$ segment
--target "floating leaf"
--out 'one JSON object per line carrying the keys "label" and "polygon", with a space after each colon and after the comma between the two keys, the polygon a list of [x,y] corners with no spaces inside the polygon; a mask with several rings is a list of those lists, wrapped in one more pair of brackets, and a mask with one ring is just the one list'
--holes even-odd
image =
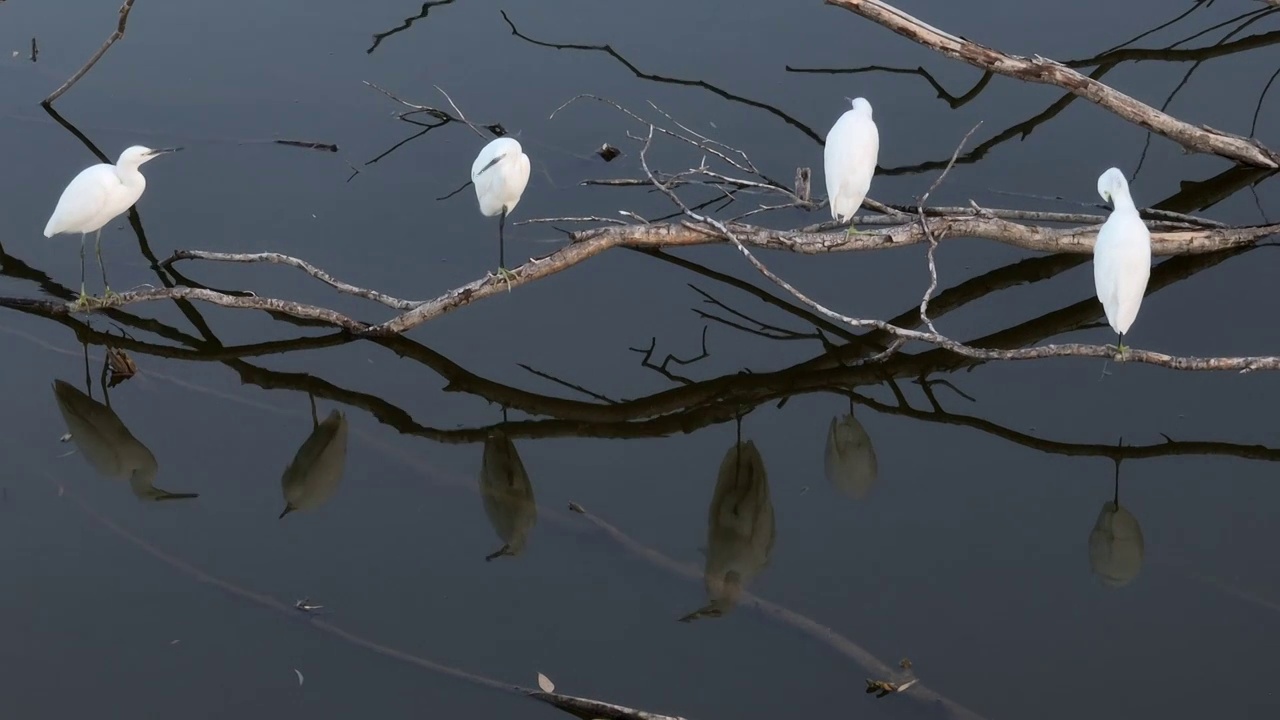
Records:
{"label": "floating leaf", "polygon": [[554,685],[546,676],[541,673],[538,673],[537,678],[538,684],[542,691],[548,693],[553,693],[555,689]]}

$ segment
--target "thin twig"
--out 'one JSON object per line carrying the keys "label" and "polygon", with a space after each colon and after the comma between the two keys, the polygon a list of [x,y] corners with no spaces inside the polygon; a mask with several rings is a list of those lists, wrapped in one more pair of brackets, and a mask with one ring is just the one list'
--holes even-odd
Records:
{"label": "thin twig", "polygon": [[[124,35],[128,18],[135,0],[125,0],[119,11],[119,16],[116,28],[98,50],[91,56],[87,62],[58,88],[42,101],[42,105],[50,105],[65,93],[89,71],[103,56],[112,45]],[[35,60],[35,53],[33,48],[32,60]]]}
{"label": "thin twig", "polygon": [[457,114],[460,120],[473,130],[482,140],[489,140],[475,125],[470,122],[450,97],[447,92],[437,85],[433,85],[446,99]]}
{"label": "thin twig", "polygon": [[161,267],[167,268],[177,261],[193,259],[220,262],[243,263],[257,263],[261,262],[286,265],[300,269],[309,275],[344,293],[362,297],[401,311],[412,309],[421,305],[423,301],[411,301],[393,297],[374,290],[358,287],[334,278],[324,271],[303,260],[279,253],[268,252],[258,253],[227,253],[192,250],[175,250],[171,256],[160,263]]}
{"label": "thin twig", "polygon": [[931,194],[941,183],[954,165],[957,157],[965,144],[982,123],[980,120],[962,139],[952,155],[947,165],[929,188],[918,201],[917,206],[920,225],[924,231],[929,242],[927,256],[930,281],[920,304],[920,316],[923,323],[928,327],[931,332],[938,333],[927,313],[928,304],[938,284],[938,276],[935,261],[935,252],[938,244],[938,240],[931,231],[925,216],[925,207]]}

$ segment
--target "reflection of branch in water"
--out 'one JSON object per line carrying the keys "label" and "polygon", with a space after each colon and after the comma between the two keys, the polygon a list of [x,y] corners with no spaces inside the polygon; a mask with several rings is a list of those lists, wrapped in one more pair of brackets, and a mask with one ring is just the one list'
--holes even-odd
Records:
{"label": "reflection of branch in water", "polygon": [[1043,453],[1077,457],[1105,457],[1113,460],[1157,458],[1188,455],[1229,457],[1270,462],[1280,462],[1280,448],[1224,442],[1170,440],[1150,445],[1130,445],[1120,446],[1104,443],[1072,443],[1045,439],[1017,431],[979,417],[952,413],[937,406],[932,410],[920,410],[909,405],[902,396],[898,395],[898,404],[887,404],[851,391],[839,391],[859,404],[883,413],[936,423],[967,427]]}
{"label": "reflection of branch in water", "polygon": [[282,602],[267,594],[247,588],[211,574],[157,547],[122,527],[89,505],[52,476],[45,473],[46,479],[58,489],[59,496],[69,498],[79,510],[117,536],[192,579],[209,585],[260,607],[278,612],[292,619],[303,618],[307,624],[330,635],[388,658],[407,663],[423,669],[494,690],[525,695],[577,716],[606,717],[639,720],[680,720],[674,717],[647,712],[609,703],[514,685],[414,655],[408,652],[370,640],[314,615],[299,612],[295,606]]}
{"label": "reflection of branch in water", "polygon": [[402,24],[385,32],[373,34],[373,43],[366,51],[367,54],[372,54],[384,39],[408,29],[418,20],[426,18],[433,7],[451,4],[456,0],[429,0],[422,3],[420,11],[418,15],[405,18]]}
{"label": "reflection of branch in water", "polygon": [[67,91],[96,65],[115,42],[123,37],[125,33],[128,19],[135,0],[125,0],[118,12],[117,26],[104,43],[87,61],[84,65],[71,76],[59,87],[43,100],[42,104],[46,106],[50,105]]}
{"label": "reflection of branch in water", "polygon": [[[1194,73],[1206,60],[1200,58],[1186,72],[1179,83],[1173,89],[1159,108],[1162,112],[1166,111],[1174,98],[1185,87]],[[1269,13],[1263,12],[1247,20],[1226,34],[1213,45],[1221,46],[1237,34],[1244,31],[1251,24],[1265,17]],[[1136,178],[1144,165],[1151,142],[1152,133],[1149,129],[1145,134],[1144,146],[1137,165],[1131,176]],[[1273,34],[1280,41],[1280,31]]]}
{"label": "reflection of branch in water", "polygon": [[[484,136],[477,127],[463,116],[446,93],[437,86],[437,90],[441,92],[459,114],[456,116],[446,111],[436,107],[412,103],[373,83],[364,80],[364,84],[409,109],[396,114],[397,119],[424,129],[403,139],[364,163],[367,166],[378,162],[403,146],[433,130],[451,123],[464,123],[484,139]],[[506,130],[498,123],[481,125],[495,137],[506,135]],[[438,122],[428,123],[417,120],[414,116],[424,114],[433,118]],[[460,192],[461,188],[450,195]],[[463,188],[470,184],[469,181]]]}
{"label": "reflection of branch in water", "polygon": [[943,100],[953,109],[957,109],[977,97],[987,86],[994,75],[992,71],[985,71],[973,87],[959,96],[953,95],[944,88],[939,81],[922,66],[914,68],[903,68],[873,65],[853,68],[814,68],[794,67],[786,65],[785,72],[812,74],[859,74],[871,72],[883,72],[889,74],[906,74],[917,75],[923,78],[936,90],[938,98]]}
{"label": "reflection of branch in water", "polygon": [[682,359],[669,352],[661,363],[655,364],[651,361],[656,347],[656,337],[651,338],[651,346],[646,349],[632,347],[628,350],[644,355],[641,361],[642,366],[656,371],[672,381],[688,385],[694,384],[693,380],[675,374],[668,369],[669,364],[673,362],[681,366],[689,366],[709,357],[709,352],[707,346],[707,333],[708,327],[704,325],[701,335],[701,354],[690,358]]}
{"label": "reflection of branch in water", "polygon": [[620,54],[608,44],[599,45],[568,44],[547,42],[534,39],[520,32],[504,10],[502,16],[511,29],[513,35],[529,43],[546,48],[580,50],[604,53],[612,57],[624,66],[637,77],[641,79],[677,85],[702,88],[727,100],[763,110],[775,116],[804,133],[820,145],[824,143],[823,136],[795,118],[776,107],[731,93],[704,81],[667,77],[644,72]]}
{"label": "reflection of branch in water", "polygon": [[[852,659],[869,672],[884,677],[897,677],[901,671],[878,659],[874,654],[833,630],[807,617],[744,590],[737,601],[737,607],[752,609],[816,639],[835,651]],[[635,556],[666,571],[697,582],[703,581],[703,572],[698,568],[675,560],[638,542],[611,524],[587,511],[576,503],[570,503],[570,509],[581,515],[606,536]],[[974,719],[981,718],[977,714],[917,682],[904,694],[920,702],[929,703],[941,703],[957,717]]]}

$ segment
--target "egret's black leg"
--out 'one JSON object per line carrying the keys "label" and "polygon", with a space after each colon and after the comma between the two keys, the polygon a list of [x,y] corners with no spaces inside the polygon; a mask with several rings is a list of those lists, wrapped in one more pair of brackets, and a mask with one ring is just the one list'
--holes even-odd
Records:
{"label": "egret's black leg", "polygon": [[100,241],[101,229],[96,232],[96,251],[99,264],[103,279],[104,289],[103,299],[109,298],[115,295],[110,289],[102,257]]}
{"label": "egret's black leg", "polygon": [[500,252],[500,263],[497,275],[506,282],[508,291],[510,291],[510,284],[515,275],[505,268],[505,241],[504,234],[505,218],[507,213],[504,207],[500,215],[499,224]]}
{"label": "egret's black leg", "polygon": [[87,233],[82,233],[80,250],[81,272],[81,286],[80,295],[77,301],[76,305],[80,307],[87,306],[89,299],[85,291],[85,240]]}
{"label": "egret's black leg", "polygon": [[1122,355],[1125,351],[1123,343],[1123,333],[1118,333],[1118,352]]}

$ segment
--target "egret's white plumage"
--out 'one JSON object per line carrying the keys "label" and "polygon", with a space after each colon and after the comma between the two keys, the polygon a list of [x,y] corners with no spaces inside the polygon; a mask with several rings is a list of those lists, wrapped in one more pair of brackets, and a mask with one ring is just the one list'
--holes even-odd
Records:
{"label": "egret's white plumage", "polygon": [[196,498],[198,493],[173,493],[154,487],[153,483],[158,471],[158,465],[154,456],[127,428],[111,408],[94,400],[65,381],[56,380],[54,384],[55,401],[70,433],[72,442],[87,461],[99,474],[115,479],[127,479],[134,495],[142,500],[162,500]]}
{"label": "egret's white plumage", "polygon": [[[77,233],[82,235],[81,254],[82,276],[81,301],[86,298],[84,290],[84,238],[90,231],[98,234],[97,252],[101,268],[100,231],[106,224],[126,211],[138,201],[146,187],[146,180],[139,170],[140,166],[161,154],[175,151],[181,148],[155,150],[141,146],[131,146],[122,152],[116,164],[97,164],[83,170],[65,188],[44,230],[44,236],[49,239],[56,234]],[[110,294],[104,266],[102,268],[105,293]]]}
{"label": "egret's white plumage", "polygon": [[879,140],[878,129],[873,119],[871,104],[865,99],[860,97],[852,100],[852,107],[839,118],[827,135],[824,151],[824,166],[826,187],[832,218],[845,223],[856,214],[867,194],[874,174],[878,158]]}
{"label": "egret's white plumage", "polygon": [[1109,324],[1119,337],[1119,343],[1123,348],[1123,337],[1135,320],[1144,296],[1150,273],[1151,263],[1150,235],[1137,210],[1122,172],[1116,168],[1110,168],[1098,178],[1098,193],[1113,205],[1113,211],[1099,230],[1094,250],[1094,271],[1096,294],[1102,304]]}
{"label": "egret's white plumage", "polygon": [[530,161],[517,140],[504,136],[491,141],[482,149],[473,163],[471,171],[471,180],[474,185],[481,214],[487,217],[499,216],[500,242],[500,268],[504,266],[504,232],[505,218],[516,208],[527,185],[530,175]]}

